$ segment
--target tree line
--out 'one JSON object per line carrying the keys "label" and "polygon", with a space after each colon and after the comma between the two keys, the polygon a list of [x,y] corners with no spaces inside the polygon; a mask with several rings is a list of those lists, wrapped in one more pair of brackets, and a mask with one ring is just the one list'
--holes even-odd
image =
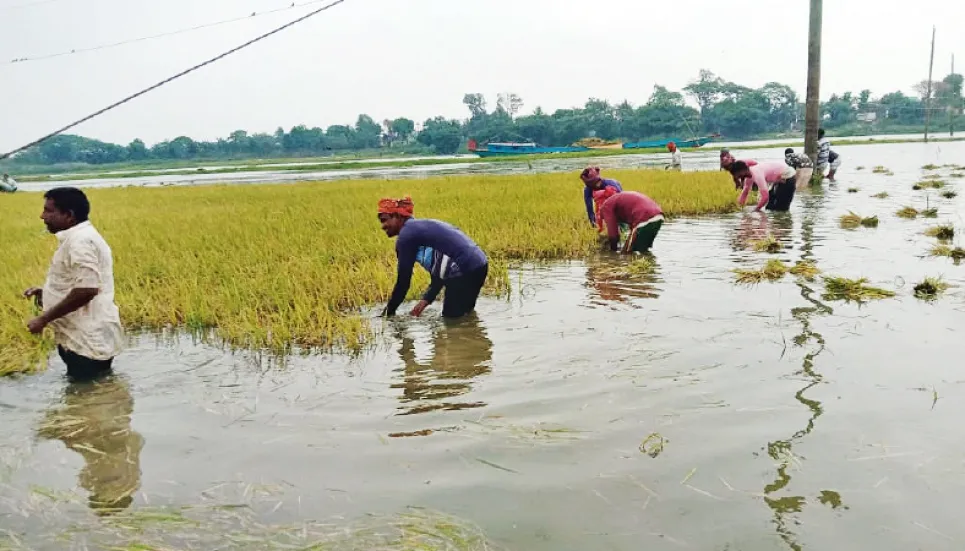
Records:
{"label": "tree line", "polygon": [[[566,146],[590,137],[606,141],[691,137],[718,134],[729,139],[750,139],[802,131],[805,107],[793,88],[775,81],[754,89],[725,80],[704,69],[698,77],[678,92],[657,84],[644,104],[634,105],[628,101],[617,104],[591,97],[583,106],[557,110],[550,114],[536,107],[531,114],[519,115],[525,103],[517,94],[500,94],[494,108],[490,109],[483,94],[469,93],[462,98],[469,114],[466,119],[432,118],[419,125],[405,117],[377,122],[366,113],[358,116],[354,125],[332,125],[325,129],[300,125],[286,131],[280,127],[273,133],[252,133],[240,129],[215,141],[197,141],[183,135],[148,147],[140,138],[125,146],[73,135],[60,135],[14,157],[12,164],[43,165],[66,163],[102,164],[159,160],[204,160],[320,156],[356,153],[363,151],[422,150],[450,155],[465,147],[466,141],[531,140],[547,146]],[[965,122],[963,115],[963,76],[952,73],[940,81],[916,83],[914,96],[897,91],[874,98],[870,90],[832,95],[822,106],[823,126],[831,130],[880,133],[923,125],[928,103],[936,127],[947,120]]]}

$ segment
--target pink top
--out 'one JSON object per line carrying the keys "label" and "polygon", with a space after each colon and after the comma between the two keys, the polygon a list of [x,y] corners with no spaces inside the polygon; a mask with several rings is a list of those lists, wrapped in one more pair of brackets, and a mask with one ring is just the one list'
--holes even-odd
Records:
{"label": "pink top", "polygon": [[757,184],[760,197],[756,209],[762,209],[769,201],[769,184],[782,182],[787,179],[795,176],[795,170],[783,161],[771,161],[757,164],[757,165],[749,167],[751,177],[744,179],[743,185],[743,189],[738,201],[741,206],[745,205],[747,197],[753,185]]}
{"label": "pink top", "polygon": [[631,230],[637,225],[651,219],[655,216],[662,214],[662,209],[654,200],[641,193],[633,191],[626,191],[615,195],[605,201],[600,210],[600,214],[606,224],[609,239],[618,239],[620,235],[619,230],[619,223],[626,223],[630,226]]}

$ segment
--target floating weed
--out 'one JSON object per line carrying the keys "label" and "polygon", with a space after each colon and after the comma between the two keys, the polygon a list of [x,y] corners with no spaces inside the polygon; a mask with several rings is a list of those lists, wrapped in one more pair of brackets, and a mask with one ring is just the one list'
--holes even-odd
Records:
{"label": "floating weed", "polygon": [[953,226],[949,225],[939,225],[928,229],[925,231],[925,235],[942,240],[950,240],[954,238],[955,231]]}
{"label": "floating weed", "polygon": [[879,223],[879,220],[877,216],[870,216],[872,217],[861,218],[860,224],[865,227],[877,227]]}
{"label": "floating weed", "polygon": [[886,192],[880,192],[871,196],[874,198],[883,199],[890,197],[888,196],[890,195]]}
{"label": "floating weed", "polygon": [[776,253],[780,252],[782,248],[780,243],[770,234],[763,239],[749,241],[749,243],[755,251],[759,252]]}
{"label": "floating weed", "polygon": [[917,183],[912,186],[912,188],[913,190],[918,191],[924,189],[924,187],[921,183]]}
{"label": "floating weed", "polygon": [[872,172],[875,174],[880,174],[893,175],[893,173],[886,167],[880,165],[873,167]]}
{"label": "floating weed", "polygon": [[811,282],[820,272],[820,270],[813,261],[799,261],[788,271],[792,274],[801,277]]}
{"label": "floating weed", "polygon": [[864,170],[866,168],[863,166],[857,166],[855,169],[855,170],[860,171]]}
{"label": "floating weed", "polygon": [[779,260],[773,259],[767,261],[764,267],[758,270],[736,269],[734,271],[737,275],[737,283],[744,284],[754,284],[759,283],[764,280],[775,281],[781,279],[788,271],[788,267]]}
{"label": "floating weed", "polygon": [[951,199],[957,197],[957,192],[949,190],[946,190],[941,193],[942,198]]}
{"label": "floating weed", "polygon": [[923,281],[915,285],[914,290],[914,297],[925,300],[932,300],[936,298],[941,294],[948,289],[949,285],[940,278],[926,277]]}
{"label": "floating weed", "polygon": [[944,180],[932,178],[933,179],[926,179],[921,181],[916,184],[917,188],[912,189],[925,189],[929,188],[934,189],[939,189],[943,188],[947,184]]}
{"label": "floating weed", "polygon": [[861,190],[859,188],[855,187],[851,187],[847,189],[848,194],[849,193],[857,193]]}
{"label": "floating weed", "polygon": [[937,170],[942,167],[934,164],[927,164],[922,167],[923,170]]}
{"label": "floating weed", "polygon": [[849,214],[840,217],[840,226],[845,229],[854,229],[860,226],[871,227],[877,227],[878,223],[878,216],[867,217],[863,217],[850,211]]}
{"label": "floating weed", "polygon": [[938,208],[926,208],[919,213],[926,218],[937,218],[938,214]]}
{"label": "floating weed", "polygon": [[913,219],[917,217],[919,213],[914,207],[907,206],[897,211],[896,216],[907,219]]}
{"label": "floating weed", "polygon": [[852,301],[860,303],[870,300],[889,298],[895,296],[895,292],[866,285],[868,281],[866,278],[853,279],[831,276],[824,276],[825,288],[825,292],[823,296],[824,300],[839,300]]}
{"label": "floating weed", "polygon": [[957,178],[955,179],[965,178],[965,174],[956,172],[949,175],[950,178]]}

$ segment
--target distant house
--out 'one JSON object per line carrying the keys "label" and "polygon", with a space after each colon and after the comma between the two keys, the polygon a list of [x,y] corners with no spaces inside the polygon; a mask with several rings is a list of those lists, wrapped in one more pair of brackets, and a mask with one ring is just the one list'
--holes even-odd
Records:
{"label": "distant house", "polygon": [[862,113],[858,113],[856,118],[858,122],[873,123],[877,120],[877,112],[866,112]]}

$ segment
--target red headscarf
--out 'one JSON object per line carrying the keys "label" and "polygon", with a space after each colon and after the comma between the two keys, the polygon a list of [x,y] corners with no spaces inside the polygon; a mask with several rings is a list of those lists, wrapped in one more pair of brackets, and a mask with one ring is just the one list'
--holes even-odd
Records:
{"label": "red headscarf", "polygon": [[396,214],[408,218],[413,216],[414,212],[414,205],[412,200],[408,195],[400,199],[384,198],[379,201],[378,208],[378,214]]}
{"label": "red headscarf", "polygon": [[584,169],[580,176],[582,181],[586,184],[592,184],[600,179],[600,167],[591,166]]}
{"label": "red headscarf", "polygon": [[676,151],[677,147],[675,143],[676,142],[670,141],[667,145],[668,150],[671,152],[672,152]]}

